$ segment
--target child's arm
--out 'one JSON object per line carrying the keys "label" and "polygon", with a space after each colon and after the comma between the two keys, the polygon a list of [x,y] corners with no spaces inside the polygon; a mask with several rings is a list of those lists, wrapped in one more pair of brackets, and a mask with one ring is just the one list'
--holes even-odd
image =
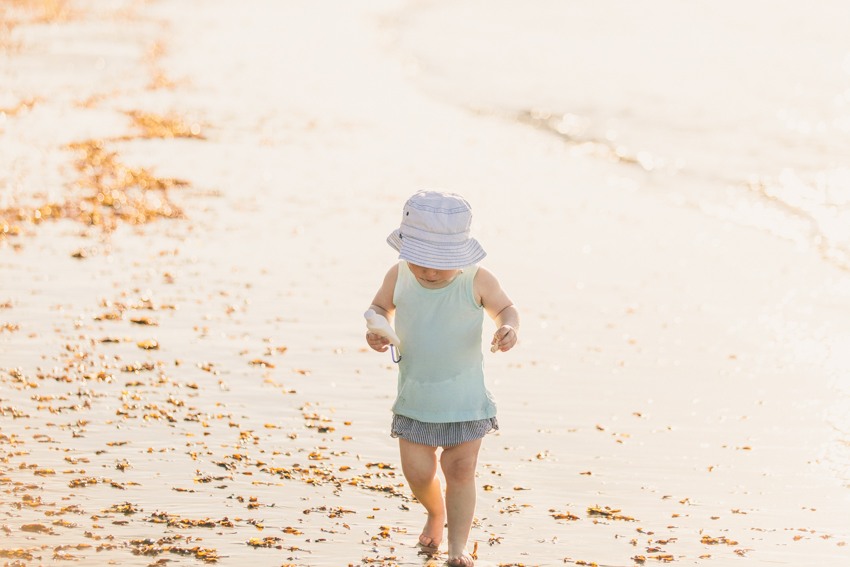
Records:
{"label": "child's arm", "polygon": [[[370,306],[375,312],[383,316],[392,324],[393,317],[395,310],[395,306],[393,302],[394,291],[398,275],[398,264],[395,264],[387,273],[382,284]],[[389,339],[369,331],[366,335],[367,342],[372,349],[381,352],[386,352],[390,343]]]}
{"label": "child's arm", "polygon": [[491,343],[494,353],[497,349],[505,353],[516,345],[519,326],[519,312],[507,295],[494,275],[484,268],[479,268],[474,281],[474,290],[476,298],[497,325],[497,330]]}

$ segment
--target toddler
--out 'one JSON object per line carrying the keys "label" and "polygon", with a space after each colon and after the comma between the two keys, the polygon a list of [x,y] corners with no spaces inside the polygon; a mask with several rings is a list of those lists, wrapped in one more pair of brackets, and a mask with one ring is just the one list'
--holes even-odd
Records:
{"label": "toddler", "polygon": [[[459,195],[438,191],[419,191],[404,206],[400,228],[392,232],[386,241],[399,252],[400,261],[390,268],[370,307],[395,323],[395,331],[401,341],[397,397],[393,407],[392,436],[398,438],[403,473],[413,494],[427,511],[427,519],[419,540],[420,545],[436,551],[442,541],[444,523],[448,529],[448,564],[455,566],[473,566],[473,561],[466,548],[476,503],[475,470],[483,435],[498,429],[495,401],[484,385],[482,342],[483,312],[487,313],[497,324],[491,350],[505,352],[516,346],[519,314],[493,274],[477,264],[487,255],[470,233],[472,213],[469,203]],[[370,332],[365,336],[371,349],[386,352],[390,340]],[[445,500],[436,474],[438,461],[446,479]],[[443,448],[438,460],[437,448]]]}

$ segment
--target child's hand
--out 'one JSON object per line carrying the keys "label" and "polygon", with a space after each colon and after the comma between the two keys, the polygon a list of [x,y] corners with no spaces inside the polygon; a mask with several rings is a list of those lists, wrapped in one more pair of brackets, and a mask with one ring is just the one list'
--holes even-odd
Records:
{"label": "child's hand", "polygon": [[517,342],[517,334],[515,329],[508,325],[502,325],[496,332],[492,341],[491,342],[491,352],[498,352],[496,351],[506,352],[515,346]]}
{"label": "child's hand", "polygon": [[387,338],[377,334],[370,331],[366,333],[366,338],[369,345],[373,350],[380,352],[386,352],[391,341]]}

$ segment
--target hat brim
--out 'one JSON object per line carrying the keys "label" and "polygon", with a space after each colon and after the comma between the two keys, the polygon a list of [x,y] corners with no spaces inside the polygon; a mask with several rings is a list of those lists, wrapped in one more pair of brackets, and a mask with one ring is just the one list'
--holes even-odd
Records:
{"label": "hat brim", "polygon": [[485,258],[486,253],[476,239],[470,238],[461,243],[434,243],[407,236],[403,236],[398,228],[387,237],[387,243],[393,248],[399,252],[399,258],[419,266],[435,269],[459,269],[476,264]]}

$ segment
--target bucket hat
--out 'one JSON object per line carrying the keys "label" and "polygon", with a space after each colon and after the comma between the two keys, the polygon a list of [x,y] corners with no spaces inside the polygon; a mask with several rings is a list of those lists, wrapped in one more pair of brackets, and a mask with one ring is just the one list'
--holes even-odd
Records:
{"label": "bucket hat", "polygon": [[400,227],[392,232],[387,239],[388,244],[399,252],[399,258],[420,266],[436,269],[460,269],[480,262],[487,255],[478,241],[470,236],[472,216],[471,206],[462,196],[441,190],[424,190],[418,192],[408,199],[403,209]]}

